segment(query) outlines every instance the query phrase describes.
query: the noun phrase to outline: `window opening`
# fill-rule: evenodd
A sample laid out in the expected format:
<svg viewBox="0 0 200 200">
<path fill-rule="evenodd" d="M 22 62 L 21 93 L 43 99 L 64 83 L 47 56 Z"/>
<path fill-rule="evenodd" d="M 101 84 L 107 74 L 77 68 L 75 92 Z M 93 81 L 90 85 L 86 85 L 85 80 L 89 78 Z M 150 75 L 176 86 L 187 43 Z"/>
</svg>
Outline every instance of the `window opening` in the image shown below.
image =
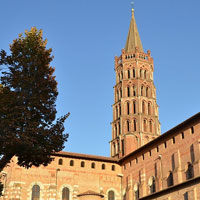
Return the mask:
<svg viewBox="0 0 200 200">
<path fill-rule="evenodd" d="M 127 97 L 130 97 L 130 87 L 127 87 Z"/>
<path fill-rule="evenodd" d="M 135 118 L 134 120 L 134 131 L 138 130 L 137 129 L 137 123 Z"/>
<path fill-rule="evenodd" d="M 149 122 L 150 130 L 151 134 L 153 131 L 153 122 L 151 120 Z"/>
<path fill-rule="evenodd" d="M 192 164 L 188 162 L 188 168 L 186 172 L 186 179 L 188 180 L 194 177 L 194 172 L 193 165 Z"/>
<path fill-rule="evenodd" d="M 136 75 L 135 70 L 134 68 L 133 71 L 133 78 L 137 77 L 134 75 Z"/>
<path fill-rule="evenodd" d="M 151 181 L 150 186 L 150 192 L 151 194 L 155 192 L 156 192 L 156 186 L 155 181 L 155 177 L 151 177 L 152 181 L 151 179 L 150 183 Z"/>
<path fill-rule="evenodd" d="M 95 166 L 95 163 L 93 163 L 95 162 L 91 163 L 91 168 L 93 168 L 94 170 Z"/>
<path fill-rule="evenodd" d="M 74 166 L 74 161 L 72 160 L 70 160 L 70 166 Z"/>
<path fill-rule="evenodd" d="M 191 130 L 191 134 L 194 134 L 194 127 L 192 125 Z"/>
<path fill-rule="evenodd" d="M 184 132 L 182 132 L 181 135 L 182 139 L 184 139 Z"/>
<path fill-rule="evenodd" d="M 149 97 L 149 87 L 147 87 L 146 90 L 146 97 Z"/>
<path fill-rule="evenodd" d="M 124 140 L 121 141 L 122 149 L 122 157 L 124 154 Z"/>
<path fill-rule="evenodd" d="M 81 163 L 81 167 L 85 167 L 85 162 L 83 160 Z"/>
<path fill-rule="evenodd" d="M 145 95 L 143 93 L 143 86 L 141 86 L 141 96 Z"/>
<path fill-rule="evenodd" d="M 129 102 L 127 102 L 127 112 L 128 116 L 130 113 L 130 109 Z"/>
<path fill-rule="evenodd" d="M 105 164 L 102 164 L 102 170 L 105 170 Z"/>
<path fill-rule="evenodd" d="M 148 131 L 147 130 L 147 124 L 145 119 L 143 123 L 144 128 L 144 132 Z"/>
<path fill-rule="evenodd" d="M 63 187 L 62 194 L 62 200 L 69 200 L 69 196 L 70 192 L 68 188 L 66 186 L 64 189 Z"/>
<path fill-rule="evenodd" d="M 148 103 L 148 115 L 151 115 L 151 103 Z"/>
<path fill-rule="evenodd" d="M 127 122 L 127 132 L 131 131 L 130 130 L 130 124 L 128 120 Z"/>
<path fill-rule="evenodd" d="M 39 200 L 40 198 L 40 189 L 39 185 L 34 185 L 32 188 L 32 196 L 31 200 Z"/>
<path fill-rule="evenodd" d="M 167 183 L 168 187 L 173 186 L 174 182 L 173 184 L 173 174 L 171 170 L 169 173 L 169 175 L 167 179 Z"/>
<path fill-rule="evenodd" d="M 63 164 L 63 160 L 61 159 L 59 159 L 58 164 L 61 165 Z"/>
<path fill-rule="evenodd" d="M 112 171 L 115 171 L 115 165 L 112 165 Z"/>
<path fill-rule="evenodd" d="M 115 195 L 114 190 L 113 192 L 112 190 L 108 192 L 108 200 L 115 200 Z"/>
<path fill-rule="evenodd" d="M 147 73 L 145 69 L 144 73 L 144 77 L 146 80 L 146 73 Z"/>
<path fill-rule="evenodd" d="M 142 113 L 145 114 L 145 102 L 143 100 L 142 105 Z"/>
<path fill-rule="evenodd" d="M 128 70 L 128 79 L 130 79 L 130 70 Z"/>
<path fill-rule="evenodd" d="M 133 113 L 136 114 L 136 103 L 137 102 L 133 101 Z"/>
</svg>

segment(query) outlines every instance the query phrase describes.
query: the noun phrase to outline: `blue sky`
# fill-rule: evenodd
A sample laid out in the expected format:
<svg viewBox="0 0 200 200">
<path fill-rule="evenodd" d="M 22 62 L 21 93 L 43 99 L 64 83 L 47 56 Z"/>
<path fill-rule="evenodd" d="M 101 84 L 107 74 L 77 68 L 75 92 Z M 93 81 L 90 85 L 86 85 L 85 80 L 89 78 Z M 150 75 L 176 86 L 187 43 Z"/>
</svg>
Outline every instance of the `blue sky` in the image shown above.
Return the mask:
<svg viewBox="0 0 200 200">
<path fill-rule="evenodd" d="M 129 0 L 103 0 L 99 1 L 93 0 L 61 0 L 57 1 L 53 0 L 36 0 L 32 1 L 28 0 L 7 0 L 1 2 L 1 6 L 0 17 L 1 21 L 0 30 L 0 49 L 4 49 L 8 51 L 9 45 L 19 34 L 35 26 L 39 29 L 43 29 L 44 37 L 48 39 L 48 46 L 53 49 L 54 60 L 52 64 L 56 69 L 55 75 L 58 82 L 58 86 L 59 94 L 57 102 L 58 116 L 70 112 L 72 112 L 66 123 L 66 130 L 70 135 L 69 140 L 66 144 L 65 150 L 74 152 L 107 156 L 109 156 L 109 142 L 111 138 L 111 129 L 113 96 L 113 87 L 115 83 L 114 62 L 114 56 L 120 54 L 125 45 L 127 35 L 131 16 L 131 5 Z M 159 106 L 161 129 L 163 133 L 196 113 L 200 111 L 200 66 L 199 62 L 200 56 L 200 0 L 194 0 L 188 1 L 184 0 L 135 0 L 135 16 L 145 52 L 150 49 L 154 58 L 155 71 L 154 75 L 154 79 L 157 90 L 157 102 Z"/>
</svg>

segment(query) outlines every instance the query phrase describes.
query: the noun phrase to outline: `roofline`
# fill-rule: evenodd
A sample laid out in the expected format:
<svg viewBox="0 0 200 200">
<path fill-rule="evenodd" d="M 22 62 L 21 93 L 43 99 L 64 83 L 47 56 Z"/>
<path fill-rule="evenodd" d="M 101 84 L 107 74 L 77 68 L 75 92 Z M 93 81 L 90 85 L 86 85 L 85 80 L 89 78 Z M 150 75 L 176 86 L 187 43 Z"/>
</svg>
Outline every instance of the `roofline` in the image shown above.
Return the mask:
<svg viewBox="0 0 200 200">
<path fill-rule="evenodd" d="M 153 140 L 144 145 L 136 150 L 125 156 L 119 159 L 117 158 L 108 157 L 91 155 L 87 154 L 83 154 L 70 152 L 66 152 L 62 151 L 55 153 L 51 154 L 54 156 L 67 157 L 69 158 L 90 160 L 106 162 L 118 164 L 120 164 L 125 160 L 130 157 L 141 152 L 146 149 L 150 149 L 148 148 L 155 144 L 167 137 L 173 134 L 174 134 L 175 131 L 177 131 L 185 126 L 190 124 L 198 119 L 200 119 L 200 112 L 199 112 L 194 115 L 176 126 L 169 130 Z"/>
<path fill-rule="evenodd" d="M 200 176 L 194 178 L 181 183 L 173 186 L 171 186 L 162 190 L 146 196 L 139 198 L 139 200 L 152 200 L 156 198 L 158 198 L 162 195 L 170 194 L 168 193 L 170 192 L 174 192 L 184 188 L 188 187 L 188 185 L 195 185 L 193 184 L 197 185 L 195 184 L 200 183 Z"/>
<path fill-rule="evenodd" d="M 109 157 L 99 156 L 84 154 L 75 153 L 71 152 L 66 152 L 60 151 L 62 152 L 58 152 L 51 155 L 55 156 L 66 157 L 70 158 L 79 159 L 90 160 L 99 161 L 113 163 L 118 163 L 118 159 Z"/>
<path fill-rule="evenodd" d="M 173 134 L 175 133 L 173 132 L 180 130 L 178 129 L 182 129 L 185 126 L 190 124 L 198 119 L 200 119 L 200 112 L 197 113 L 191 117 L 174 127 L 161 135 L 153 140 L 142 146 L 136 150 L 125 156 L 119 159 L 119 161 L 120 163 L 124 161 L 126 159 L 134 155 L 135 154 L 136 154 L 143 151 L 143 150 L 147 149 L 153 145 L 157 143 L 161 140 Z"/>
</svg>

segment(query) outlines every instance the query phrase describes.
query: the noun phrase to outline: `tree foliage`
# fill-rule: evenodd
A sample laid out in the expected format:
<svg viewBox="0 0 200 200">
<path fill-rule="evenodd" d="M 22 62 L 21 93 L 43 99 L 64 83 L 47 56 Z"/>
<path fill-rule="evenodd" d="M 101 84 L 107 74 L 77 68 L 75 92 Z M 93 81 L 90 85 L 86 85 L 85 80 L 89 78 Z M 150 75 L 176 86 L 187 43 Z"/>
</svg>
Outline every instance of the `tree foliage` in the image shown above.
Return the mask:
<svg viewBox="0 0 200 200">
<path fill-rule="evenodd" d="M 0 181 L 0 196 L 2 196 L 3 189 L 3 185 Z"/>
<path fill-rule="evenodd" d="M 67 141 L 68 134 L 64 134 L 64 123 L 69 114 L 68 114 L 56 119 L 56 107 L 55 103 L 58 94 L 57 87 L 57 83 L 53 74 L 54 72 L 54 68 L 50 66 L 50 62 L 53 60 L 52 49 L 46 49 L 47 40 L 43 40 L 42 31 L 32 27 L 30 31 L 25 31 L 25 34 L 20 34 L 18 38 L 14 40 L 10 47 L 11 54 L 9 56 L 3 49 L 0 53 L 0 65 L 7 66 L 2 72 L 0 83 L 2 86 L 0 92 L 0 139 L 1 143 L 0 148 L 0 171 L 3 169 L 13 156 L 17 156 L 19 165 L 28 168 L 32 166 L 47 165 L 52 161 L 51 154 L 60 151 L 64 148 L 64 142 Z"/>
</svg>

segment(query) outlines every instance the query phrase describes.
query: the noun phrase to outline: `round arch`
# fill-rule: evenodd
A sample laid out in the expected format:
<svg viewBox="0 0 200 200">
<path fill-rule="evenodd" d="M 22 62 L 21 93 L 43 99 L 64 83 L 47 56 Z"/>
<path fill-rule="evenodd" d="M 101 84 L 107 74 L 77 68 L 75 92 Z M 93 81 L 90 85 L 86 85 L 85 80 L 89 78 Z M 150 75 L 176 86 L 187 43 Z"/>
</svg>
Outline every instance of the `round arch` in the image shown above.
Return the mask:
<svg viewBox="0 0 200 200">
<path fill-rule="evenodd" d="M 32 200 L 32 189 L 34 185 L 38 185 L 40 188 L 40 197 L 44 196 L 43 195 L 44 186 L 41 182 L 37 181 L 36 182 L 32 182 L 29 187 L 28 189 L 29 193 L 28 194 L 29 198 L 27 199 Z"/>
<path fill-rule="evenodd" d="M 65 184 L 61 185 L 61 186 L 58 190 L 58 195 L 61 200 L 62 198 L 62 191 L 64 188 L 68 188 L 69 190 L 69 200 L 73 199 L 72 198 L 73 189 L 71 185 L 67 184 Z"/>
</svg>

